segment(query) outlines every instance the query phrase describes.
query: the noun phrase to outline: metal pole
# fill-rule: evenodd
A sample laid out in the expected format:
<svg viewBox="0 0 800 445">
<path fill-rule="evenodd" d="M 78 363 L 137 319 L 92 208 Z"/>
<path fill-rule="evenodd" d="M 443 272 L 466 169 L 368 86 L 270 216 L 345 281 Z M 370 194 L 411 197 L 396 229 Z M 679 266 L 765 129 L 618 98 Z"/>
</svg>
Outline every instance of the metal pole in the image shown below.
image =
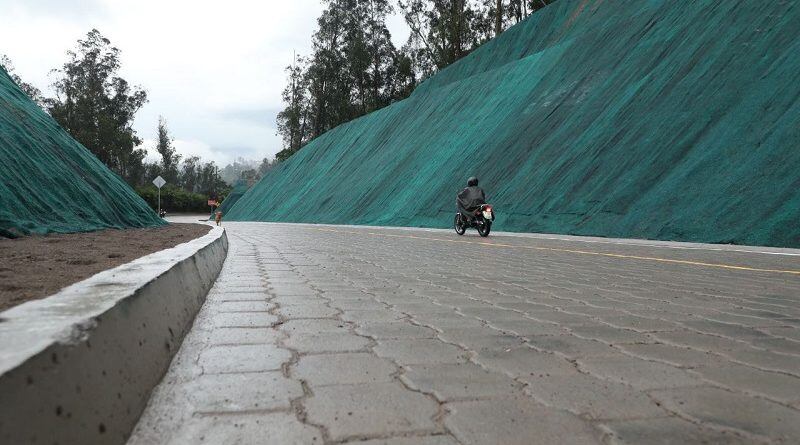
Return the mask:
<svg viewBox="0 0 800 445">
<path fill-rule="evenodd" d="M 161 217 L 161 213 L 160 198 L 160 186 L 158 189 L 158 213 L 159 217 Z"/>
</svg>

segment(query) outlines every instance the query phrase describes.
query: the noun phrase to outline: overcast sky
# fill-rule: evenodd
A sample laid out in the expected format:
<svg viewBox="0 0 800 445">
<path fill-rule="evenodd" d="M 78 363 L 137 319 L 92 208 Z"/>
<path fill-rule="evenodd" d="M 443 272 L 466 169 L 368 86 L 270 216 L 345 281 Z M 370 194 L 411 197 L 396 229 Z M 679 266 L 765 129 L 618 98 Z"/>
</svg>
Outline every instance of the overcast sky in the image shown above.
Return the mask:
<svg viewBox="0 0 800 445">
<path fill-rule="evenodd" d="M 291 63 L 293 51 L 308 55 L 313 31 L 322 8 L 319 0 L 0 0 L 0 53 L 9 56 L 21 78 L 47 92 L 53 79 L 48 72 L 66 62 L 66 52 L 95 27 L 121 51 L 122 76 L 132 84 L 141 85 L 147 90 L 149 102 L 137 115 L 135 127 L 146 146 L 152 146 L 159 114 L 166 118 L 177 147 L 184 156 L 195 154 L 224 166 L 238 156 L 254 159 L 273 156 L 280 148 L 280 139 L 275 134 L 275 116 L 282 106 L 280 96 L 285 80 L 284 67 Z M 400 16 L 392 16 L 388 25 L 398 47 L 409 35 Z"/>
</svg>

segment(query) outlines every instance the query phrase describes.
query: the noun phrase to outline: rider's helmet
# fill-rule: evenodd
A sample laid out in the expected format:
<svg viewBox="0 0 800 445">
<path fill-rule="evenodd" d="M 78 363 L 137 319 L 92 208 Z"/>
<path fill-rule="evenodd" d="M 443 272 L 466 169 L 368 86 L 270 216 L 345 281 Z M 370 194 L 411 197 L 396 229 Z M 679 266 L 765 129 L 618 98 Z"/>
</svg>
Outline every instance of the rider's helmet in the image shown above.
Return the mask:
<svg viewBox="0 0 800 445">
<path fill-rule="evenodd" d="M 473 176 L 468 179 L 468 187 L 477 186 L 478 184 L 478 178 Z"/>
</svg>

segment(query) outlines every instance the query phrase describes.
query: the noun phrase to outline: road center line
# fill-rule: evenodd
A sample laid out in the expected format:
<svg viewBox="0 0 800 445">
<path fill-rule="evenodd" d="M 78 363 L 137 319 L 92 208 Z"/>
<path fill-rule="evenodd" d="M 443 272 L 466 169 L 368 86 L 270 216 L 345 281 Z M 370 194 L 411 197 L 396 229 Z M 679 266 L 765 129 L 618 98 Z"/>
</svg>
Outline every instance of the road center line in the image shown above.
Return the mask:
<svg viewBox="0 0 800 445">
<path fill-rule="evenodd" d="M 589 251 L 583 250 L 519 245 L 451 239 L 447 239 L 407 235 L 389 234 L 370 231 L 351 231 L 323 228 L 310 228 L 313 230 L 325 232 L 342 233 L 362 235 L 369 235 L 393 238 L 398 238 L 455 243 L 478 245 L 506 248 L 544 251 L 568 253 L 624 259 L 696 266 L 744 271 L 773 273 L 795 275 L 800 275 L 800 270 L 765 269 L 746 266 L 715 263 L 654 257 Z"/>
</svg>

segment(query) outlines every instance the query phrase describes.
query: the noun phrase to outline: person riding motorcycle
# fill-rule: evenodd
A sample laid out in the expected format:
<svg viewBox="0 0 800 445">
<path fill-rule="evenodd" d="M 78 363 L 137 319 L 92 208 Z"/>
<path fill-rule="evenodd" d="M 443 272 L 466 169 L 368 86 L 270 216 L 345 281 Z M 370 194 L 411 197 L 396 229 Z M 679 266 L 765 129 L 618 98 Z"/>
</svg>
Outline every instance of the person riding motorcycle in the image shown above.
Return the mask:
<svg viewBox="0 0 800 445">
<path fill-rule="evenodd" d="M 460 192 L 457 196 L 457 207 L 460 213 L 470 220 L 471 220 L 475 217 L 474 213 L 481 205 L 486 204 L 486 199 L 484 191 L 478 186 L 478 178 L 474 177 L 470 177 L 467 184 L 467 187 Z"/>
</svg>

